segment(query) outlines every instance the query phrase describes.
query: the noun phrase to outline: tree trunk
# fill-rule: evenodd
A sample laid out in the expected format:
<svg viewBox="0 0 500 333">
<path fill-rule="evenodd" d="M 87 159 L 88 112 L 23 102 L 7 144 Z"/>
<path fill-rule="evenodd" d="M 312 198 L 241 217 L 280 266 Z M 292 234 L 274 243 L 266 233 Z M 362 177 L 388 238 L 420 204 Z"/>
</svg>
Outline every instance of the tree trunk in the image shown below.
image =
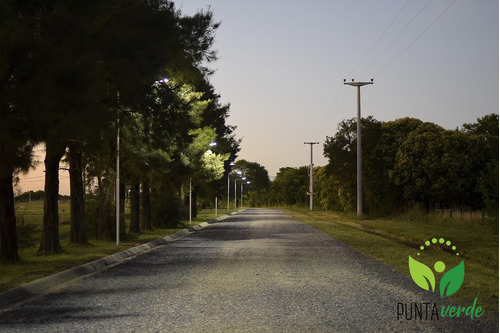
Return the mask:
<svg viewBox="0 0 500 333">
<path fill-rule="evenodd" d="M 138 179 L 134 177 L 132 181 L 130 192 L 130 220 L 129 231 L 132 233 L 140 233 L 140 217 L 139 213 L 140 207 L 140 183 Z"/>
<path fill-rule="evenodd" d="M 104 178 L 98 176 L 98 189 L 99 199 L 98 206 L 97 229 L 97 235 L 98 239 L 106 239 L 110 234 L 110 226 L 108 220 L 109 215 L 110 217 L 111 211 L 112 191 L 112 187 L 109 180 L 106 175 Z"/>
<path fill-rule="evenodd" d="M 42 235 L 40 247 L 38 251 L 39 254 L 59 253 L 61 250 L 59 239 L 59 216 L 58 212 L 59 182 L 58 176 L 59 164 L 60 161 L 65 152 L 66 144 L 61 141 L 57 142 L 52 142 L 48 141 L 46 144 L 45 171 L 45 185 L 44 208 Z"/>
<path fill-rule="evenodd" d="M 142 208 L 141 221 L 141 226 L 142 230 L 150 230 L 152 229 L 151 212 L 150 195 L 149 180 L 145 179 L 142 183 L 142 197 L 141 204 Z"/>
<path fill-rule="evenodd" d="M 0 259 L 6 259 L 10 261 L 19 261 L 17 242 L 17 234 L 14 201 L 14 196 L 12 180 L 12 173 L 0 178 Z"/>
<path fill-rule="evenodd" d="M 69 152 L 68 154 L 70 167 L 69 174 L 70 172 L 70 193 L 71 191 L 70 202 L 71 219 L 70 240 L 71 243 L 88 245 L 88 241 L 85 220 L 84 197 L 84 193 L 82 165 L 82 154 L 79 148 L 79 144 L 74 141 L 68 142 Z"/>
</svg>

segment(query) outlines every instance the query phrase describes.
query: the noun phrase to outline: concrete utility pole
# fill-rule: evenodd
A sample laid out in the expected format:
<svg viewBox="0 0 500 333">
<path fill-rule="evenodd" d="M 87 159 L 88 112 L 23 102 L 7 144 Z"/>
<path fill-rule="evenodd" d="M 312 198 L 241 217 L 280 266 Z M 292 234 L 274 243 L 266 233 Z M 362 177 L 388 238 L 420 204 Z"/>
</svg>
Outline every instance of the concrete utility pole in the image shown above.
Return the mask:
<svg viewBox="0 0 500 333">
<path fill-rule="evenodd" d="M 373 79 L 369 82 L 355 82 L 354 79 L 350 82 L 346 82 L 346 79 L 344 79 L 344 84 L 353 86 L 357 87 L 357 216 L 363 216 L 362 195 L 362 166 L 361 143 L 361 110 L 360 87 L 369 84 L 373 84 Z"/>
<path fill-rule="evenodd" d="M 315 144 L 319 144 L 319 142 L 304 142 L 304 144 L 309 144 L 310 146 L 310 181 L 309 192 L 306 194 L 310 196 L 310 202 L 309 207 L 310 205 L 310 210 L 313 211 L 313 196 L 315 195 L 314 190 L 314 174 L 313 165 L 314 167 L 313 160 L 313 145 Z"/>
</svg>

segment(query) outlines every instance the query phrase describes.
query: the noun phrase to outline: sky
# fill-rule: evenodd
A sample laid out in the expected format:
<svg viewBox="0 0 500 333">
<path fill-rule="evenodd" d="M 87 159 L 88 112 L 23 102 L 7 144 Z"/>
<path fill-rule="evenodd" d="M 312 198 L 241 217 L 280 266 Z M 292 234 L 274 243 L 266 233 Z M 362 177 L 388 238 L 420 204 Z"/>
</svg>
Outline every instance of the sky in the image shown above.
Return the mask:
<svg viewBox="0 0 500 333">
<path fill-rule="evenodd" d="M 374 84 L 361 88 L 361 109 L 363 118 L 370 115 L 380 121 L 389 121 L 404 117 L 413 117 L 437 124 L 448 129 L 455 129 L 465 123 L 472 123 L 482 116 L 499 111 L 499 9 L 497 0 L 285 0 L 176 0 L 176 7 L 188 15 L 210 8 L 221 25 L 217 31 L 214 48 L 218 51 L 219 59 L 208 66 L 216 70 L 210 80 L 224 103 L 231 103 L 230 115 L 226 123 L 237 126 L 236 137 L 242 138 L 241 149 L 238 158 L 259 163 L 267 169 L 272 179 L 281 167 L 309 165 L 309 146 L 303 142 L 315 141 L 321 143 L 314 146 L 314 163 L 317 167 L 329 162 L 323 155 L 323 144 L 327 136 L 333 136 L 340 121 L 356 117 L 356 88 L 343 84 L 343 79 L 361 81 L 374 80 Z M 22 191 L 33 189 L 40 174 L 30 173 L 21 184 Z M 68 194 L 67 173 L 61 173 L 61 193 Z"/>
</svg>

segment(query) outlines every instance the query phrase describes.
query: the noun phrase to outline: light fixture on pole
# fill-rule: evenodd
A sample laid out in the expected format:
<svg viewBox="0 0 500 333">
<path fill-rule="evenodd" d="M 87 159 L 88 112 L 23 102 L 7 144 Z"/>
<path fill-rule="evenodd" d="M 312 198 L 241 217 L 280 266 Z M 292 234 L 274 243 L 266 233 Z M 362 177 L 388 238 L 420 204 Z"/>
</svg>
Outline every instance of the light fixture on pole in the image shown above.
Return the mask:
<svg viewBox="0 0 500 333">
<path fill-rule="evenodd" d="M 246 180 L 246 177 L 240 177 L 242 178 L 235 179 L 235 188 L 234 197 L 234 201 L 235 211 L 237 208 L 237 181 L 242 181 Z M 241 174 L 241 171 L 238 171 L 238 174 Z"/>
<path fill-rule="evenodd" d="M 229 212 L 230 200 L 230 175 L 232 171 L 231 169 L 228 173 L 228 177 L 227 190 L 227 209 Z M 234 166 L 234 164 L 232 161 L 229 165 L 230 167 Z"/>
<path fill-rule="evenodd" d="M 373 84 L 373 79 L 371 79 L 371 82 L 355 82 L 354 79 L 350 82 L 346 82 L 346 79 L 344 79 L 344 84 L 357 87 L 357 216 L 363 216 L 362 195 L 362 165 L 361 142 L 361 110 L 360 87 L 366 85 Z"/>
<path fill-rule="evenodd" d="M 243 206 L 243 186 L 245 182 L 242 181 L 240 185 L 241 186 L 240 191 L 240 197 L 241 195 L 240 204 L 240 208 L 244 207 Z M 250 184 L 250 181 L 247 181 L 246 184 Z"/>
</svg>

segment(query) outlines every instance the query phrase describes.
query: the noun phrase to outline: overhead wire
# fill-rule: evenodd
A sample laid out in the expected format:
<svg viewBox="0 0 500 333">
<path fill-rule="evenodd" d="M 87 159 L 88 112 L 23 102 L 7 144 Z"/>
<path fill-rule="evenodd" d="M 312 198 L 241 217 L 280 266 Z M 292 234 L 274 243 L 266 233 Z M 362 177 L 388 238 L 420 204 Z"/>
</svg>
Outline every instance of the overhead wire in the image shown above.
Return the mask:
<svg viewBox="0 0 500 333">
<path fill-rule="evenodd" d="M 380 56 L 383 53 L 394 43 L 394 41 L 398 39 L 401 35 L 411 24 L 423 11 L 430 3 L 433 0 L 428 0 L 427 2 L 417 13 L 403 28 L 375 57 L 372 61 L 365 66 L 358 74 L 362 73 L 374 63 Z"/>
<path fill-rule="evenodd" d="M 407 6 L 411 0 L 407 0 L 407 1 L 401 8 L 396 15 L 388 25 L 380 36 L 371 47 L 349 73 L 347 76 L 348 77 L 352 74 L 373 50 L 378 44 L 389 30 Z M 327 126 L 329 125 L 328 121 L 327 121 L 331 114 L 331 110 L 336 110 L 337 101 L 341 91 L 345 87 L 341 82 L 329 109 L 323 119 L 320 126 L 320 132 Z M 347 91 L 345 91 L 340 102 L 338 104 L 339 107 L 345 98 Z"/>
<path fill-rule="evenodd" d="M 383 68 L 378 72 L 377 72 L 375 76 L 379 75 L 383 72 L 390 66 L 402 55 L 416 43 L 420 38 L 422 36 L 431 28 L 434 23 L 442 17 L 452 6 L 456 1 L 457 0 L 453 0 L 432 22 L 415 38 L 412 42 L 395 57 Z"/>
<path fill-rule="evenodd" d="M 389 24 L 380 36 L 376 41 L 360 60 L 349 73 L 346 78 L 349 78 L 351 75 L 374 49 L 387 32 L 404 10 L 411 0 L 407 0 L 407 2 L 401 8 L 397 14 Z"/>
<path fill-rule="evenodd" d="M 421 38 L 454 4 L 457 0 L 453 0 L 417 37 L 407 46 L 393 58 L 390 62 L 374 75 L 371 77 L 377 77 L 386 70 Z M 428 0 L 425 4 L 390 41 L 362 70 L 357 73 L 358 76 L 363 73 L 393 44 L 423 12 L 433 0 Z M 329 109 L 319 126 L 321 130 L 318 133 L 322 132 L 324 128 L 329 126 L 329 118 L 331 118 L 332 110 L 335 115 L 338 109 L 342 103 L 347 93 L 347 89 L 344 89 L 345 90 L 339 103 L 339 100 L 342 90 L 345 86 L 341 82 L 339 88 L 336 93 Z M 348 77 L 364 62 L 387 33 L 410 2 L 410 0 L 408 0 L 401 8 L 379 37 L 361 59 L 348 74 Z"/>
</svg>

